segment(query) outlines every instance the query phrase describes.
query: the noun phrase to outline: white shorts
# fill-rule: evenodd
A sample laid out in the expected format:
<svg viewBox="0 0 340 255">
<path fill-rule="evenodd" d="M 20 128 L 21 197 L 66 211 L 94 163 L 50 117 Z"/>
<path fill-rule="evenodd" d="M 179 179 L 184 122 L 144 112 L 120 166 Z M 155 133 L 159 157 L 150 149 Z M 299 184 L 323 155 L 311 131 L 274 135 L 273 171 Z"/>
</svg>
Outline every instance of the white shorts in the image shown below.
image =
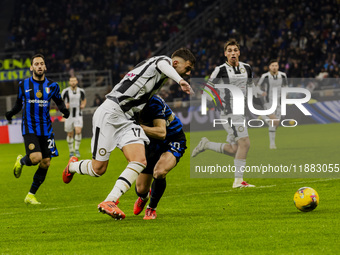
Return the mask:
<svg viewBox="0 0 340 255">
<path fill-rule="evenodd" d="M 224 129 L 227 131 L 228 135 L 234 135 L 236 141 L 241 138 L 247 137 L 249 136 L 248 133 L 247 122 L 245 116 L 228 114 L 228 115 L 221 114 L 219 118 L 227 120 L 227 124 L 223 124 Z"/>
<path fill-rule="evenodd" d="M 271 114 L 273 114 L 279 119 L 281 119 L 281 106 L 282 105 L 278 104 L 276 110 Z M 272 104 L 270 103 L 264 103 L 264 107 L 266 110 L 271 108 Z"/>
<path fill-rule="evenodd" d="M 66 119 L 65 118 L 64 127 L 65 132 L 69 132 L 68 133 L 73 131 L 75 127 L 79 127 L 82 128 L 83 126 L 83 117 L 81 116 L 77 116 L 79 117 L 70 117 Z"/>
<path fill-rule="evenodd" d="M 93 116 L 93 135 L 91 141 L 91 150 L 94 159 L 100 161 L 108 161 L 111 153 L 117 146 L 121 150 L 125 145 L 136 143 L 141 144 L 149 143 L 149 139 L 145 134 L 141 126 L 134 123 L 133 120 L 129 120 L 121 109 L 118 104 L 107 98 L 96 110 Z"/>
</svg>

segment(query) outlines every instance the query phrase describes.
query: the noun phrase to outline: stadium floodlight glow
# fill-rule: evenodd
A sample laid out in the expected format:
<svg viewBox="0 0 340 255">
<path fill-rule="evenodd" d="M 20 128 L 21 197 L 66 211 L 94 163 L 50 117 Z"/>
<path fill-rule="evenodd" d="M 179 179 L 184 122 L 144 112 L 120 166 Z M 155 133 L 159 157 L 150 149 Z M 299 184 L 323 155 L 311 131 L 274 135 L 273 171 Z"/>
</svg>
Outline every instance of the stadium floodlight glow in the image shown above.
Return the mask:
<svg viewBox="0 0 340 255">
<path fill-rule="evenodd" d="M 285 87 L 281 89 L 281 111 L 282 115 L 286 115 L 286 108 L 287 104 L 294 104 L 303 114 L 308 116 L 312 115 L 303 105 L 303 103 L 307 103 L 311 98 L 311 94 L 309 90 L 302 88 L 287 88 Z M 244 95 L 241 89 L 234 85 L 221 84 L 217 84 L 214 88 L 221 89 L 227 89 L 231 92 L 232 100 L 232 115 L 245 115 L 245 100 Z M 271 108 L 266 110 L 258 110 L 254 108 L 252 100 L 253 96 L 253 90 L 252 86 L 247 88 L 248 98 L 247 102 L 250 112 L 256 115 L 269 115 L 275 112 L 278 104 L 278 92 L 277 88 L 273 88 L 273 102 Z M 201 115 L 207 115 L 207 93 L 203 93 L 201 99 Z M 300 98 L 288 99 L 287 97 L 288 93 L 300 93 L 305 95 L 305 98 Z M 209 96 L 212 97 L 211 93 Z"/>
</svg>

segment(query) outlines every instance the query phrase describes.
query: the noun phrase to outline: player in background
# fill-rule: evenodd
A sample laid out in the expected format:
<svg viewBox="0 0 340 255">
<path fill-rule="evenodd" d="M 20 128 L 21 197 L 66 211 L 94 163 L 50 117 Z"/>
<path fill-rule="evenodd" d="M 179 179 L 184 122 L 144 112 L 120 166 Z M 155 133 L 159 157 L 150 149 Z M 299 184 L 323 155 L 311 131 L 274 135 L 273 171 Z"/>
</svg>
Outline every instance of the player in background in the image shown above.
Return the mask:
<svg viewBox="0 0 340 255">
<path fill-rule="evenodd" d="M 13 116 L 19 112 L 23 107 L 22 122 L 22 133 L 24 140 L 26 152 L 26 156 L 18 155 L 14 168 L 14 174 L 16 178 L 20 177 L 24 165 L 29 166 L 38 165 L 38 168 L 34 175 L 32 184 L 28 194 L 23 201 L 28 204 L 41 204 L 36 199 L 35 195 L 40 186 L 44 182 L 52 157 L 58 156 L 58 152 L 55 143 L 49 111 L 52 98 L 59 109 L 64 114 L 64 118 L 68 118 L 69 112 L 64 103 L 60 95 L 60 89 L 58 84 L 50 80 L 45 77 L 46 67 L 43 55 L 37 54 L 32 57 L 30 69 L 33 73 L 31 77 L 24 80 L 19 83 L 18 93 L 15 105 L 12 110 L 6 113 L 7 120 L 11 121 Z"/>
<path fill-rule="evenodd" d="M 266 121 L 269 127 L 269 131 L 270 149 L 277 149 L 275 141 L 276 135 L 276 131 L 280 123 L 281 115 L 281 106 L 280 102 L 281 92 L 281 88 L 288 85 L 287 75 L 283 72 L 279 71 L 279 65 L 278 60 L 274 59 L 269 62 L 269 72 L 262 74 L 257 86 L 258 90 L 258 94 L 264 95 L 264 101 L 263 108 L 268 110 L 272 106 L 273 100 L 273 88 L 277 88 L 278 104 L 276 109 L 274 113 L 268 116 L 259 116 L 263 119 L 271 119 L 271 121 Z M 262 90 L 259 89 L 262 88 Z"/>
<path fill-rule="evenodd" d="M 79 149 L 82 137 L 83 118 L 81 110 L 85 108 L 86 104 L 85 92 L 84 89 L 78 87 L 78 81 L 76 77 L 70 77 L 69 82 L 70 86 L 66 88 L 62 91 L 62 97 L 65 103 L 67 108 L 70 112 L 70 117 L 65 120 L 64 127 L 65 132 L 67 132 L 67 137 L 66 139 L 68 144 L 70 157 L 74 156 L 80 157 Z"/>
<path fill-rule="evenodd" d="M 233 100 L 230 91 L 227 89 L 216 88 L 222 101 L 222 106 L 220 110 L 220 118 L 228 121 L 228 124 L 223 125 L 228 134 L 226 141 L 229 143 L 218 143 L 209 141 L 206 137 L 203 137 L 199 143 L 194 149 L 192 153 L 192 157 L 196 157 L 200 153 L 208 149 L 216 152 L 221 153 L 234 157 L 234 165 L 236 169 L 235 173 L 235 177 L 232 188 L 251 187 L 256 187 L 253 185 L 249 184 L 243 180 L 243 171 L 246 165 L 246 159 L 250 147 L 250 143 L 245 116 L 243 115 L 232 115 L 232 106 Z M 224 47 L 224 54 L 227 59 L 227 62 L 215 68 L 209 79 L 208 84 L 213 87 L 217 84 L 229 84 L 237 86 L 243 93 L 246 100 L 247 97 L 247 87 L 254 85 L 252 79 L 253 75 L 250 65 L 239 61 L 240 51 L 240 45 L 234 40 L 229 40 Z"/>
<path fill-rule="evenodd" d="M 139 196 L 134 205 L 134 214 L 137 215 L 141 213 L 145 206 L 150 196 L 150 202 L 146 209 L 144 218 L 145 220 L 154 219 L 157 217 L 156 210 L 158 204 L 166 188 L 166 176 L 177 164 L 184 153 L 186 148 L 186 138 L 182 129 L 183 125 L 177 116 L 172 111 L 169 106 L 165 103 L 163 99 L 158 96 L 153 96 L 148 102 L 140 114 L 141 126 L 150 140 L 150 144 L 146 148 L 146 152 L 147 166 L 139 176 L 136 181 L 136 194 Z M 150 194 L 150 185 L 151 187 L 151 197 Z"/>
<path fill-rule="evenodd" d="M 191 91 L 191 86 L 181 76 L 189 75 L 196 61 L 194 55 L 187 49 L 182 48 L 175 51 L 170 58 L 166 56 L 155 56 L 138 64 L 134 69 L 127 73 L 121 81 L 115 85 L 112 91 L 106 95 L 106 99 L 96 110 L 93 117 L 93 136 L 91 141 L 92 159 L 78 161 L 77 157 L 71 157 L 68 164 L 63 172 L 63 182 L 68 183 L 72 180 L 74 173 L 90 175 L 94 177 L 98 177 L 104 174 L 107 168 L 111 152 L 117 147 L 121 149 L 128 162 L 128 164 L 116 182 L 112 190 L 103 202 L 98 205 L 99 211 L 107 214 L 116 219 L 121 219 L 125 218 L 125 214 L 118 208 L 116 204 L 121 195 L 128 191 L 138 176 L 146 168 L 145 144 L 150 142 L 141 126 L 135 123 L 134 115 L 142 110 L 147 102 L 163 85 L 170 78 L 180 85 L 182 90 L 189 94 Z"/>
</svg>

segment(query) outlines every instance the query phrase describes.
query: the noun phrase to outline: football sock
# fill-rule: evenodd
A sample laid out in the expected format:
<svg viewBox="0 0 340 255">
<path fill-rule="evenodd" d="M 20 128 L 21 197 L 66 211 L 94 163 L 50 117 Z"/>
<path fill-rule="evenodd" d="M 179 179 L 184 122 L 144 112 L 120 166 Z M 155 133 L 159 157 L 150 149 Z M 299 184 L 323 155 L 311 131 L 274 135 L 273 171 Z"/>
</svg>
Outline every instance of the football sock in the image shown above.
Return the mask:
<svg viewBox="0 0 340 255">
<path fill-rule="evenodd" d="M 208 142 L 206 145 L 206 149 L 212 150 L 219 153 L 224 153 L 224 150 L 223 149 L 225 145 L 225 143 L 218 143 L 212 142 Z"/>
<path fill-rule="evenodd" d="M 74 152 L 73 144 L 74 140 L 74 138 L 72 137 L 67 136 L 66 140 L 68 144 L 69 150 L 69 152 Z"/>
<path fill-rule="evenodd" d="M 138 197 L 139 197 L 143 200 L 145 200 L 149 198 L 149 192 L 143 193 L 145 194 L 140 193 L 137 191 L 137 187 L 135 185 L 135 191 Z"/>
<path fill-rule="evenodd" d="M 32 184 L 29 192 L 33 194 L 35 194 L 39 188 L 42 183 L 44 182 L 47 172 L 48 169 L 44 169 L 39 166 L 39 167 L 36 172 L 33 178 L 33 182 Z"/>
<path fill-rule="evenodd" d="M 271 144 L 275 145 L 276 129 L 276 127 L 269 126 L 269 134 L 270 144 Z"/>
<path fill-rule="evenodd" d="M 131 186 L 135 181 L 140 173 L 144 170 L 146 166 L 144 164 L 137 162 L 132 161 L 131 163 L 130 161 L 126 168 L 121 174 L 115 184 L 115 185 L 110 193 L 105 200 L 106 201 L 112 201 L 116 202 L 120 197 L 123 194 L 130 189 Z"/>
<path fill-rule="evenodd" d="M 157 208 L 158 203 L 163 195 L 166 188 L 166 179 L 155 179 L 154 177 L 154 180 L 152 184 L 151 193 L 150 199 L 149 208 L 153 208 L 153 209 Z"/>
<path fill-rule="evenodd" d="M 82 137 L 82 134 L 76 134 L 75 137 L 75 150 L 79 150 L 80 145 Z"/>
<path fill-rule="evenodd" d="M 69 166 L 69 172 L 72 173 L 77 173 L 83 175 L 88 175 L 94 177 L 98 177 L 102 176 L 98 174 L 93 170 L 92 164 L 92 160 L 83 160 L 76 162 L 72 162 Z"/>
<path fill-rule="evenodd" d="M 20 163 L 21 165 L 32 166 L 33 165 L 28 155 L 25 155 L 22 159 L 21 157 Z"/>
<path fill-rule="evenodd" d="M 241 182 L 243 181 L 242 177 L 243 178 L 244 167 L 246 166 L 246 160 L 244 159 L 234 159 L 234 164 L 236 168 L 234 176 L 235 176 L 235 182 Z"/>
</svg>

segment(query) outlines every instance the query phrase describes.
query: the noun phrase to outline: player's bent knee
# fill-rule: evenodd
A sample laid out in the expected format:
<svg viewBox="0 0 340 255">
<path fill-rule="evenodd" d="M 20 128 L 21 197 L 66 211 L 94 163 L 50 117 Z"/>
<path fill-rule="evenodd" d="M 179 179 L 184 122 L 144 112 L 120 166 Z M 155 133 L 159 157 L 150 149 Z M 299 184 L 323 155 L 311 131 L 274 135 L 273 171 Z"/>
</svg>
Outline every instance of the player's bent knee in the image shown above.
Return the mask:
<svg viewBox="0 0 340 255">
<path fill-rule="evenodd" d="M 92 172 L 97 176 L 101 176 L 106 172 L 108 164 L 108 161 L 102 161 L 92 160 L 88 167 L 90 167 Z"/>
<path fill-rule="evenodd" d="M 154 171 L 153 177 L 156 179 L 164 179 L 166 177 L 167 173 L 166 171 L 162 170 L 157 170 L 159 171 Z"/>
<path fill-rule="evenodd" d="M 150 187 L 145 184 L 147 183 L 141 183 L 137 184 L 136 182 L 136 191 L 141 194 L 144 194 L 149 191 Z"/>
<path fill-rule="evenodd" d="M 93 168 L 93 172 L 99 177 L 103 175 L 104 173 L 105 175 L 106 169 L 107 168 Z"/>
<path fill-rule="evenodd" d="M 129 161 L 129 164 L 133 164 L 131 165 L 136 164 L 142 166 L 145 168 L 147 166 L 147 162 L 146 158 L 141 158 L 137 159 Z"/>
<path fill-rule="evenodd" d="M 34 156 L 30 157 L 30 159 L 32 163 L 32 165 L 36 165 L 40 163 L 42 161 L 42 157 L 40 156 Z"/>
<path fill-rule="evenodd" d="M 238 147 L 244 148 L 248 148 L 249 150 L 250 146 L 250 141 L 248 137 L 244 137 L 246 138 L 240 138 L 238 141 Z"/>
<path fill-rule="evenodd" d="M 46 162 L 42 160 L 40 163 L 40 166 L 45 169 L 49 168 L 50 164 L 50 161 Z"/>
</svg>

